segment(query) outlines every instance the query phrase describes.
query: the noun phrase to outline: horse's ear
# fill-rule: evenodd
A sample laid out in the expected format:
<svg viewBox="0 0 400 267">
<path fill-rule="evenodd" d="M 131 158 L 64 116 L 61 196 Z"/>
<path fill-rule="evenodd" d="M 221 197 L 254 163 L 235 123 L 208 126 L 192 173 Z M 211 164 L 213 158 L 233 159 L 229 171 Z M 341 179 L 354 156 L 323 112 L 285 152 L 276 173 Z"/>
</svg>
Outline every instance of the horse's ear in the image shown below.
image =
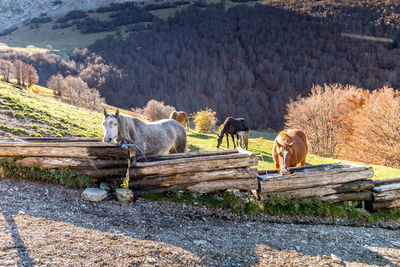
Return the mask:
<svg viewBox="0 0 400 267">
<path fill-rule="evenodd" d="M 294 141 L 293 141 L 287 145 L 291 146 L 289 147 L 293 147 L 294 145 Z"/>
<path fill-rule="evenodd" d="M 104 107 L 103 112 L 105 117 L 107 117 L 108 114 L 107 113 L 106 107 L 105 109 Z"/>
<path fill-rule="evenodd" d="M 115 112 L 115 117 L 118 117 L 119 115 L 119 110 L 118 108 Z"/>
</svg>

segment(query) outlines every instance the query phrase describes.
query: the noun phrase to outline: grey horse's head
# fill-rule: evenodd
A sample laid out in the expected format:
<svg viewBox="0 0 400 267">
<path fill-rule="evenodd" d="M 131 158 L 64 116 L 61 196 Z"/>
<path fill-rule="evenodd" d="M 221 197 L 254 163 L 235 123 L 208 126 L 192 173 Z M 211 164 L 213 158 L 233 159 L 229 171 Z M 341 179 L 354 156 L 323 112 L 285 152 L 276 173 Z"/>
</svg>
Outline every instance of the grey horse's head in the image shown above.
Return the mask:
<svg viewBox="0 0 400 267">
<path fill-rule="evenodd" d="M 104 114 L 105 118 L 103 120 L 103 127 L 104 133 L 103 142 L 111 143 L 118 135 L 118 123 L 119 109 L 116 110 L 115 114 L 108 114 L 105 108 L 104 110 Z"/>
</svg>

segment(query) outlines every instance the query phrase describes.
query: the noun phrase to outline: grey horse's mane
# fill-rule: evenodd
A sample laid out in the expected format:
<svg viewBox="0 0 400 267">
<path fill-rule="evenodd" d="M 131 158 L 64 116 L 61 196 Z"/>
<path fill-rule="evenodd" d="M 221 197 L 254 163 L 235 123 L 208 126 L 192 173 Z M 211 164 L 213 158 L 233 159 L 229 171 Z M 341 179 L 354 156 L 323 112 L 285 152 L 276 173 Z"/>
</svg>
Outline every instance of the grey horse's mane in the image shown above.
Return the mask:
<svg viewBox="0 0 400 267">
<path fill-rule="evenodd" d="M 118 129 L 119 135 L 118 139 L 127 141 L 128 143 L 132 144 L 137 143 L 141 141 L 140 131 L 144 128 L 145 124 L 145 122 L 127 115 L 120 114 L 117 118 L 118 124 Z"/>
</svg>

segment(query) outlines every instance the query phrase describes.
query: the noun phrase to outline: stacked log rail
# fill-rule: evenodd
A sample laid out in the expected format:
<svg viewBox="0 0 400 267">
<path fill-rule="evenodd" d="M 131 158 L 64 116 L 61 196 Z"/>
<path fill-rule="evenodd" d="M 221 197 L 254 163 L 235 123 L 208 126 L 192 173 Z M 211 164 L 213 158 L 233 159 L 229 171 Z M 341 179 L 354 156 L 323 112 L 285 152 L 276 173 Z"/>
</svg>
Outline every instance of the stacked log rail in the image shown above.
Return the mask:
<svg viewBox="0 0 400 267">
<path fill-rule="evenodd" d="M 221 190 L 232 189 L 256 190 L 258 186 L 257 177 L 257 170 L 249 167 L 257 165 L 258 160 L 255 154 L 241 149 L 227 150 L 181 153 L 164 155 L 136 156 L 136 163 L 129 169 L 130 179 L 129 187 L 140 193 L 150 192 L 181 191 L 199 193 L 204 193 Z M 59 139 L 55 138 L 26 138 L 21 142 L 0 142 L 0 160 L 15 163 L 22 167 L 57 168 L 67 168 L 76 173 L 85 174 L 98 181 L 114 181 L 126 176 L 128 163 L 128 149 L 120 147 L 116 144 L 102 143 L 100 139 L 70 138 Z"/>
<path fill-rule="evenodd" d="M 160 156 L 156 161 L 146 161 L 138 162 L 130 170 L 130 188 L 134 189 L 136 193 L 159 193 L 169 191 L 181 191 L 202 194 L 221 190 L 234 189 L 240 189 L 248 191 L 253 190 L 257 190 L 258 186 L 257 177 L 257 170 L 250 167 L 257 166 L 258 162 L 257 156 L 242 149 L 235 149 L 233 150 L 181 153 L 178 159 L 176 154 Z"/>
<path fill-rule="evenodd" d="M 380 210 L 392 208 L 400 208 L 400 177 L 396 178 L 379 180 L 375 180 L 375 187 L 373 190 L 373 203 L 372 205 L 374 210 Z"/>
<path fill-rule="evenodd" d="M 48 169 L 61 168 L 69 168 L 75 172 L 79 171 L 104 170 L 111 168 L 127 166 L 127 149 L 120 148 L 117 144 L 111 144 L 103 143 L 98 139 L 89 141 L 84 138 L 69 138 L 61 139 L 57 142 L 50 140 L 52 138 L 42 138 L 44 139 L 33 138 L 32 141 L 24 141 L 32 139 L 26 138 L 21 142 L 0 142 L 0 161 L 12 163 L 23 167 L 44 168 Z"/>
<path fill-rule="evenodd" d="M 259 171 L 259 195 L 262 200 L 266 200 L 272 196 L 282 196 L 292 198 L 296 196 L 302 198 L 312 198 L 317 197 L 322 201 L 331 202 L 333 203 L 347 201 L 355 201 L 372 200 L 372 193 L 371 191 L 374 187 L 374 182 L 368 179 L 373 177 L 373 171 L 372 167 L 345 163 L 332 164 L 298 167 L 289 169 L 289 172 L 295 172 L 288 175 L 278 176 L 279 170 L 275 170 Z"/>
</svg>

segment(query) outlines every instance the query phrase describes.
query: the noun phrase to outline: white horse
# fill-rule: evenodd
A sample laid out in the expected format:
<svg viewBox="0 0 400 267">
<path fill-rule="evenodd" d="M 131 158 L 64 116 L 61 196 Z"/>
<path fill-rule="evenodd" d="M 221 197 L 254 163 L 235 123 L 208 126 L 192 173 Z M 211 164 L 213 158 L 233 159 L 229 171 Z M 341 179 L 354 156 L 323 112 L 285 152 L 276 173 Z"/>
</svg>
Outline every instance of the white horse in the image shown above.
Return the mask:
<svg viewBox="0 0 400 267">
<path fill-rule="evenodd" d="M 148 123 L 127 115 L 120 114 L 118 108 L 114 114 L 108 114 L 104 108 L 104 113 L 105 117 L 103 121 L 103 125 L 104 133 L 103 142 L 112 142 L 116 139 L 117 142 L 125 142 L 128 144 L 134 144 L 138 155 L 151 155 L 173 153 L 181 153 L 186 151 L 187 138 L 185 129 L 181 124 L 174 120 L 168 119 Z"/>
</svg>

